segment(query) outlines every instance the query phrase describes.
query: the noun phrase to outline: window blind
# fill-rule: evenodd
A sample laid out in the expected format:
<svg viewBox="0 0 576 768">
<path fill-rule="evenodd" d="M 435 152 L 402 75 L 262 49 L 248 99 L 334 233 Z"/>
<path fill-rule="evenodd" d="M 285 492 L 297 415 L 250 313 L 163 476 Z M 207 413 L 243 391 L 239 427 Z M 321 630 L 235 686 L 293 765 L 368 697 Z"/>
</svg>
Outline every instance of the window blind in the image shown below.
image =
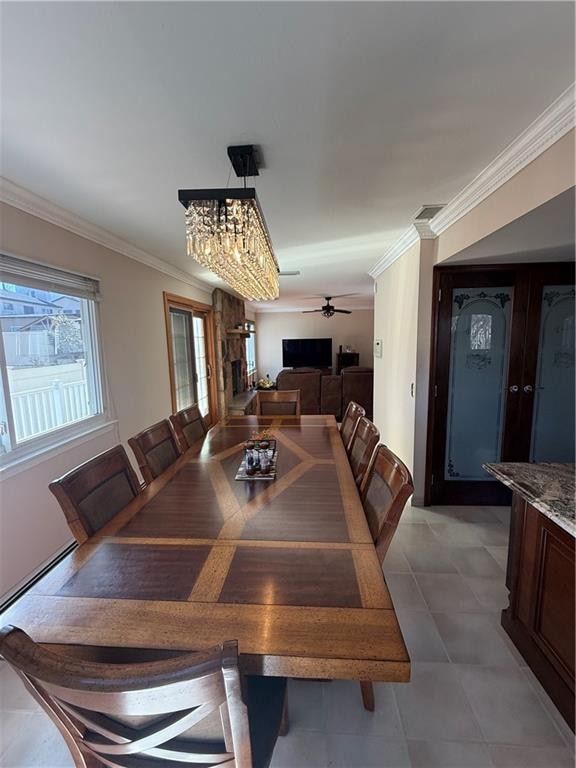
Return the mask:
<svg viewBox="0 0 576 768">
<path fill-rule="evenodd" d="M 26 286 L 32 288 L 65 294 L 95 301 L 100 300 L 99 280 L 68 272 L 60 269 L 11 256 L 0 254 L 0 280 Z"/>
</svg>

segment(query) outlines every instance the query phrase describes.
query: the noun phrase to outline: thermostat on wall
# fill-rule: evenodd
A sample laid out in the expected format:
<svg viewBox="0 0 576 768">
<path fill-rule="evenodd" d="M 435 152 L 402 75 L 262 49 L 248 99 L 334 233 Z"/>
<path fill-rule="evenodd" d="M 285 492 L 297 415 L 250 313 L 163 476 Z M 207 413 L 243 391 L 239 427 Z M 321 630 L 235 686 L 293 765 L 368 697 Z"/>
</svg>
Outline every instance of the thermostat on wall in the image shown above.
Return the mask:
<svg viewBox="0 0 576 768">
<path fill-rule="evenodd" d="M 374 356 L 380 358 L 382 357 L 382 341 L 381 339 L 377 339 L 375 340 L 374 341 Z"/>
</svg>

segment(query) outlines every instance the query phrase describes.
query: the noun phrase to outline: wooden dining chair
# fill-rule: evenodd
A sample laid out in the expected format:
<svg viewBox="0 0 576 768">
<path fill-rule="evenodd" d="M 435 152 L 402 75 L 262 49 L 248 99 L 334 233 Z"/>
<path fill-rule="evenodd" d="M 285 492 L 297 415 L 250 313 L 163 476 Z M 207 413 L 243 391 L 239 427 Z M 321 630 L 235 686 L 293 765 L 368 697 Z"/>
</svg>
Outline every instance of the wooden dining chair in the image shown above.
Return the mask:
<svg viewBox="0 0 576 768">
<path fill-rule="evenodd" d="M 85 462 L 49 484 L 49 489 L 59 502 L 71 530 L 77 541 L 82 543 L 92 536 L 132 500 L 137 496 L 141 489 L 140 483 L 123 446 L 118 445 Z"/>
<path fill-rule="evenodd" d="M 182 450 L 186 451 L 197 441 L 206 435 L 206 429 L 197 404 L 179 411 L 175 414 L 171 415 L 170 418 L 174 431 L 179 440 Z"/>
<path fill-rule="evenodd" d="M 300 398 L 300 390 L 285 390 L 281 391 L 273 390 L 268 391 L 258 391 L 256 405 L 257 415 L 268 416 L 281 416 L 290 415 L 299 417 L 301 415 Z"/>
<path fill-rule="evenodd" d="M 349 451 L 350 444 L 355 430 L 357 426 L 359 418 L 365 416 L 365 412 L 364 408 L 353 401 L 350 401 L 346 409 L 340 428 L 340 434 L 346 450 Z"/>
<path fill-rule="evenodd" d="M 379 432 L 375 425 L 368 419 L 364 416 L 361 416 L 358 421 L 350 443 L 349 454 L 349 460 L 356 484 L 359 488 L 363 480 L 371 459 L 380 437 Z"/>
<path fill-rule="evenodd" d="M 405 506 L 414 489 L 411 473 L 402 461 L 389 449 L 383 445 L 379 445 L 374 452 L 360 490 L 363 507 L 380 562 L 382 563 L 389 547 Z M 373 686 L 370 681 L 361 681 L 361 688 L 364 707 L 374 712 L 374 697 Z"/>
<path fill-rule="evenodd" d="M 160 660 L 135 663 L 101 663 L 50 651 L 37 644 L 22 630 L 9 626 L 0 630 L 0 653 L 15 670 L 28 690 L 46 711 L 61 733 L 72 755 L 76 768 L 175 768 L 179 766 L 234 766 L 238 768 L 267 768 L 280 730 L 286 687 L 286 678 L 241 677 L 239 673 L 237 642 L 229 642 L 207 651 L 183 654 Z"/>
<path fill-rule="evenodd" d="M 128 442 L 136 458 L 140 470 L 146 484 L 150 483 L 176 461 L 182 453 L 180 445 L 169 420 L 165 419 L 149 427 L 130 439 Z"/>
</svg>

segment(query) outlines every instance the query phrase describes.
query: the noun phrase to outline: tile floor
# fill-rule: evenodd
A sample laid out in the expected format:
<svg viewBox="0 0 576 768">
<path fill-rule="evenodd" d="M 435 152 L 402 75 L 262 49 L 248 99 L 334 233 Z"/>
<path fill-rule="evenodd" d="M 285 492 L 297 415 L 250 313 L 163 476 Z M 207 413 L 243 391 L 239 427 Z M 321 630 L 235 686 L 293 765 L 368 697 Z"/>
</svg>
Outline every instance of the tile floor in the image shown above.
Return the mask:
<svg viewBox="0 0 576 768">
<path fill-rule="evenodd" d="M 499 625 L 499 611 L 507 602 L 504 578 L 509 510 L 484 507 L 407 508 L 386 560 L 384 570 L 413 663 L 410 684 L 376 684 L 376 713 L 367 713 L 362 708 L 358 684 L 342 681 L 327 683 L 289 681 L 291 731 L 287 736 L 278 740 L 271 768 L 479 768 L 569 768 L 575 764 L 573 735 Z M 5 768 L 68 768 L 73 765 L 60 735 L 4 664 L 0 665 L 0 767 Z"/>
</svg>

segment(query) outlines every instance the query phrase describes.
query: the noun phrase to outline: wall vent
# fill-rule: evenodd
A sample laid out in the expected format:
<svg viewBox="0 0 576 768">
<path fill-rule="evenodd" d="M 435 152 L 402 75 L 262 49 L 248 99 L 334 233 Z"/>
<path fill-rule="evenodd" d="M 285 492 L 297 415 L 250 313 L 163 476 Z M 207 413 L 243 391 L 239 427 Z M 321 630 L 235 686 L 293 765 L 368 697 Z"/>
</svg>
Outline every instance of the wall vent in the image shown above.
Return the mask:
<svg viewBox="0 0 576 768">
<path fill-rule="evenodd" d="M 414 221 L 428 221 L 435 217 L 445 206 L 445 204 L 429 204 L 422 207 L 414 217 Z"/>
</svg>

